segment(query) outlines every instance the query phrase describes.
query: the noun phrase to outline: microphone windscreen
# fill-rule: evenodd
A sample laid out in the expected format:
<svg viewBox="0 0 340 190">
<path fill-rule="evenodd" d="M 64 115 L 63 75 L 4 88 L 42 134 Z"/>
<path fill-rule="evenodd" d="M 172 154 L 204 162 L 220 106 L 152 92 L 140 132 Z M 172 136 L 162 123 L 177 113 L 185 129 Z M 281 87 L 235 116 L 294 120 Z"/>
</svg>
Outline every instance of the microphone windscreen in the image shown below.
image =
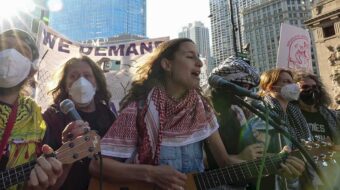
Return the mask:
<svg viewBox="0 0 340 190">
<path fill-rule="evenodd" d="M 67 99 L 63 100 L 60 104 L 60 109 L 64 114 L 68 114 L 69 111 L 76 108 L 75 107 L 75 106 L 73 102 L 71 101 L 73 100 Z"/>
</svg>

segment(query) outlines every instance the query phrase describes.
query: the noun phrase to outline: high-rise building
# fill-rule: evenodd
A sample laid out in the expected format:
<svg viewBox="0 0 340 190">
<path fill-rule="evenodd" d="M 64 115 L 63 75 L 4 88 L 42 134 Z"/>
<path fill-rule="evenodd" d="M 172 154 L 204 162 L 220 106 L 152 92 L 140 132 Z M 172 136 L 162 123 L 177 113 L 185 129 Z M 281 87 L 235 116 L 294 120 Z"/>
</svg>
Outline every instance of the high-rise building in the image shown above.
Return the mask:
<svg viewBox="0 0 340 190">
<path fill-rule="evenodd" d="M 216 60 L 216 64 L 219 64 L 227 58 L 232 55 L 236 55 L 234 48 L 234 39 L 235 39 L 236 51 L 240 52 L 242 48 L 243 40 L 242 28 L 243 22 L 241 13 L 243 9 L 259 2 L 259 0 L 214 0 L 210 0 L 210 9 L 212 44 L 212 51 L 214 59 Z M 229 3 L 231 1 L 232 5 L 233 19 L 234 26 L 233 28 L 231 17 L 231 11 Z M 235 38 L 233 37 L 235 34 Z"/>
<path fill-rule="evenodd" d="M 197 21 L 193 23 L 189 23 L 188 26 L 183 27 L 181 32 L 177 35 L 180 37 L 189 38 L 193 40 L 196 44 L 201 57 L 208 58 L 210 57 L 210 52 L 209 33 L 209 29 L 206 27 L 205 27 L 203 23 L 199 21 Z"/>
<path fill-rule="evenodd" d="M 91 39 L 96 39 L 107 38 L 122 35 L 133 35 L 145 37 L 146 35 L 146 0 L 102 0 L 98 1 L 86 0 L 68 0 L 63 2 L 63 7 L 60 11 L 50 12 L 49 25 L 54 29 L 72 40 L 81 41 L 85 41 Z"/>
<path fill-rule="evenodd" d="M 243 13 L 244 29 L 246 43 L 250 43 L 250 61 L 258 68 L 260 72 L 276 67 L 277 56 L 277 52 L 279 45 L 281 23 L 286 23 L 300 27 L 305 29 L 304 21 L 311 17 L 311 6 L 312 2 L 309 0 L 301 0 L 297 1 L 287 0 L 263 0 L 260 4 L 244 9 Z M 314 56 L 314 44 L 312 44 L 312 63 L 314 72 L 318 73 Z"/>
<path fill-rule="evenodd" d="M 325 85 L 328 93 L 331 95 L 333 103 L 335 99 L 338 104 L 337 109 L 340 109 L 340 39 L 340 0 L 321 0 L 313 6 L 312 10 L 312 18 L 306 21 L 305 23 L 311 30 L 313 34 L 316 47 L 316 51 L 317 57 L 320 73 L 320 77 Z"/>
</svg>

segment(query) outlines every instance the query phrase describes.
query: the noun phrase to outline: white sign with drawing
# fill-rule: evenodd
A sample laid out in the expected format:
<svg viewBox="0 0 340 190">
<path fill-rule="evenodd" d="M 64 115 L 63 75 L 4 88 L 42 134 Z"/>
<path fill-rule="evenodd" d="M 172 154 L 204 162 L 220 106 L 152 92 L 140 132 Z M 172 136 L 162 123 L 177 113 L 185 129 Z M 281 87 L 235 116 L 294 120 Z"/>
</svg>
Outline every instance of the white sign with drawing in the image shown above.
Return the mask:
<svg viewBox="0 0 340 190">
<path fill-rule="evenodd" d="M 296 70 L 303 70 L 307 71 L 312 72 L 311 44 L 310 36 L 307 30 L 284 23 L 281 26 L 279 46 L 278 50 L 277 63 L 277 68 L 284 68 Z"/>
</svg>

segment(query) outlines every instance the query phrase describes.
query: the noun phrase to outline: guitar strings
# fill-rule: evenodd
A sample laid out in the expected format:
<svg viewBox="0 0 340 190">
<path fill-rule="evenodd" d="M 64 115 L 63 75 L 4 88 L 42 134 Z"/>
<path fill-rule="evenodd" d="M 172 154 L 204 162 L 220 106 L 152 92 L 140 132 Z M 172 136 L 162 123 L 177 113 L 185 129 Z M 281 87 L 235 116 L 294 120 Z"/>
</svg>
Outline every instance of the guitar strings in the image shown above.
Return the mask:
<svg viewBox="0 0 340 190">
<path fill-rule="evenodd" d="M 36 159 L 25 164 L 20 165 L 14 168 L 3 171 L 0 172 L 0 174 L 2 178 L 1 181 L 5 188 L 7 188 L 11 186 L 19 183 L 25 181 L 25 179 L 28 179 L 31 170 L 33 170 Z M 64 146 L 61 147 L 61 148 L 57 150 L 57 152 L 58 160 L 62 162 L 67 158 L 65 155 L 63 158 L 63 155 L 68 153 L 72 151 L 70 147 Z M 92 142 L 92 136 L 88 136 L 90 137 L 90 141 L 82 141 L 84 137 L 78 138 L 80 139 L 74 139 L 78 141 L 80 140 L 82 142 L 71 141 L 76 144 L 78 145 L 71 148 L 75 148 L 78 148 L 87 143 Z M 77 152 L 81 154 L 85 152 L 88 152 L 88 150 L 84 150 L 86 151 Z M 22 170 L 18 172 L 17 171 L 17 170 Z M 4 176 L 6 176 L 7 177 L 2 177 Z M 21 168 L 21 169 L 18 168 L 22 167 Z"/>
<path fill-rule="evenodd" d="M 8 170 L 4 171 L 1 172 L 1 176 L 4 178 L 1 179 L 3 185 L 5 189 L 11 186 L 19 183 L 23 181 L 25 181 L 25 179 L 29 177 L 30 171 L 34 168 L 35 162 L 35 160 L 34 160 L 27 163 L 16 167 Z M 21 166 L 21 171 L 17 173 L 17 169 L 18 171 Z M 4 177 L 4 173 L 6 177 Z M 7 173 L 8 175 L 5 174 Z M 15 179 L 14 177 L 15 175 Z"/>
<path fill-rule="evenodd" d="M 233 183 L 241 181 L 243 179 L 247 179 L 248 175 L 250 177 L 255 177 L 259 172 L 259 164 L 261 163 L 261 159 L 257 159 L 255 160 L 249 161 L 237 164 L 234 164 L 226 167 L 213 170 L 201 173 L 196 174 L 197 177 L 202 179 L 199 181 L 203 182 L 204 186 L 209 188 L 214 187 L 216 187 L 216 185 L 220 185 Z M 266 157 L 265 163 L 267 167 L 265 167 L 267 174 L 268 172 L 267 168 L 270 170 L 270 168 L 277 170 L 276 164 L 277 164 L 282 161 L 288 156 L 285 155 L 275 155 L 277 156 Z M 235 179 L 231 176 L 236 176 L 237 179 Z M 248 167 L 246 167 L 242 168 L 243 165 Z M 230 173 L 234 174 L 236 175 L 230 175 Z M 232 169 L 235 172 L 231 172 Z M 241 174 L 243 174 L 239 177 L 237 177 Z M 221 181 L 223 182 L 225 183 L 221 183 Z M 210 184 L 210 182 L 212 183 L 214 184 Z"/>
</svg>

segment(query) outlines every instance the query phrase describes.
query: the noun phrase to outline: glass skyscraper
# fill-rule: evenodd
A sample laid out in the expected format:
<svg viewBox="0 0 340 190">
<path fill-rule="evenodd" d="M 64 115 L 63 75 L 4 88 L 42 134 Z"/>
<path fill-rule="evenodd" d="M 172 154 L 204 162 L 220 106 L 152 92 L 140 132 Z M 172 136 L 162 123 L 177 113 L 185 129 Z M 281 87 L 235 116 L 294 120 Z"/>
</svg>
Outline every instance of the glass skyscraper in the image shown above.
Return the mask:
<svg viewBox="0 0 340 190">
<path fill-rule="evenodd" d="M 72 40 L 81 41 L 92 39 L 100 39 L 126 34 L 144 37 L 146 36 L 146 0 L 102 0 L 98 1 L 88 0 L 63 0 L 63 7 L 60 11 L 54 12 L 50 12 L 49 25 L 58 32 Z"/>
</svg>

